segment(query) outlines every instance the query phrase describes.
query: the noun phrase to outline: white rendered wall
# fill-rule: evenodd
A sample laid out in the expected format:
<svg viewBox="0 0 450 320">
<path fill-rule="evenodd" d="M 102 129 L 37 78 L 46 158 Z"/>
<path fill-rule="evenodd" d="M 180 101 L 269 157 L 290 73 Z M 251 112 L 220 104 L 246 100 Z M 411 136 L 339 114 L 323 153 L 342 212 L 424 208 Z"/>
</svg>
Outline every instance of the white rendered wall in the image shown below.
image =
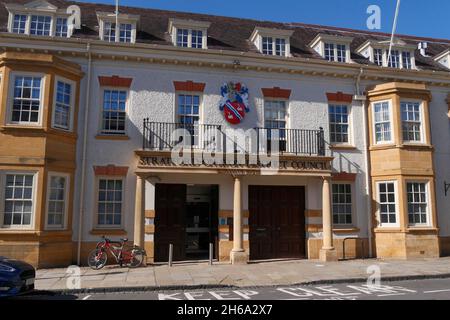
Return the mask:
<svg viewBox="0 0 450 320">
<path fill-rule="evenodd" d="M 206 83 L 201 110 L 203 123 L 227 125 L 219 109 L 220 88 L 225 81 L 243 82 L 249 89 L 251 111 L 246 116 L 243 122 L 234 128 L 249 129 L 263 125 L 263 96 L 260 88 L 280 87 L 293 90 L 288 104 L 289 128 L 312 129 L 324 128 L 328 140 L 328 104 L 326 93 L 339 91 L 354 94 L 354 79 L 347 80 L 284 74 L 235 71 L 226 71 L 215 69 L 188 68 L 184 66 L 163 66 L 143 63 L 139 64 L 129 63 L 125 66 L 117 63 L 95 61 L 92 70 L 90 109 L 88 120 L 88 147 L 87 154 L 85 202 L 86 213 L 83 222 L 83 241 L 96 240 L 88 233 L 93 229 L 96 200 L 93 166 L 104 166 L 110 164 L 129 167 L 125 188 L 126 188 L 124 220 L 124 228 L 128 233 L 128 237 L 132 238 L 134 222 L 135 170 L 138 161 L 133 151 L 142 148 L 142 123 L 144 118 L 149 118 L 153 121 L 175 122 L 175 92 L 173 81 L 191 81 Z M 98 140 L 94 137 L 99 133 L 101 110 L 101 89 L 97 77 L 113 75 L 133 78 L 128 106 L 127 133 L 131 140 L 126 141 L 116 141 Z M 365 172 L 363 146 L 363 115 L 361 105 L 356 101 L 351 109 L 352 139 L 358 150 L 332 153 L 336 158 L 333 163 L 334 170 L 359 174 L 354 186 L 355 193 L 356 225 L 365 233 L 367 211 L 364 193 L 365 189 L 364 176 Z M 243 182 L 245 186 L 249 184 L 268 184 L 307 185 L 307 209 L 321 209 L 321 182 L 317 179 L 301 179 L 274 177 L 246 177 Z M 229 177 L 213 176 L 175 176 L 167 174 L 159 176 L 164 182 L 210 184 L 219 184 L 220 192 L 220 209 L 227 210 L 232 209 L 232 182 Z M 79 189 L 83 131 L 83 112 L 85 97 L 86 75 L 82 82 L 82 90 L 79 120 L 78 162 L 76 184 Z M 152 188 L 147 188 L 146 196 L 146 210 L 155 205 L 152 201 Z M 79 206 L 75 200 L 74 224 L 77 225 Z M 244 193 L 244 208 L 247 208 L 247 195 Z M 76 197 L 80 199 L 78 189 Z"/>
</svg>

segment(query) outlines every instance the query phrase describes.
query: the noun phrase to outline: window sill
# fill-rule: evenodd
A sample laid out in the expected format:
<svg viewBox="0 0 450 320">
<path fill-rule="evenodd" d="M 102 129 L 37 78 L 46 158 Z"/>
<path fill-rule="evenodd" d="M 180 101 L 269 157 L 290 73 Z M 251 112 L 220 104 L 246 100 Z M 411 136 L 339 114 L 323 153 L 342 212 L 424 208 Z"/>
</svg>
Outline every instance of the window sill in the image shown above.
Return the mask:
<svg viewBox="0 0 450 320">
<path fill-rule="evenodd" d="M 41 231 L 33 230 L 35 229 L 17 228 L 8 228 L 0 227 L 0 234 L 22 234 L 27 235 L 31 234 L 33 235 L 37 235 L 42 232 Z"/>
<path fill-rule="evenodd" d="M 379 143 L 381 144 L 376 144 L 369 147 L 369 149 L 370 151 L 377 150 L 391 149 L 396 147 L 398 146 L 394 143 Z"/>
<path fill-rule="evenodd" d="M 333 230 L 334 233 L 343 233 L 341 234 L 350 233 L 359 233 L 360 231 L 360 229 L 356 227 L 334 227 Z"/>
<path fill-rule="evenodd" d="M 374 233 L 403 233 L 406 231 L 404 230 L 403 230 L 399 227 L 389 227 L 385 226 L 387 227 L 379 227 L 374 229 Z"/>
<path fill-rule="evenodd" d="M 349 144 L 331 144 L 330 147 L 331 150 L 357 150 L 357 147 Z"/>
<path fill-rule="evenodd" d="M 433 149 L 435 148 L 431 145 L 426 143 L 414 143 L 404 142 L 401 147 L 401 148 L 418 149 Z"/>
<path fill-rule="evenodd" d="M 439 232 L 439 228 L 424 226 L 420 226 L 416 227 L 412 226 L 409 226 L 407 229 L 408 232 L 413 233 L 425 233 L 429 232 L 432 233 L 437 233 Z"/>
<path fill-rule="evenodd" d="M 429 150 L 433 150 L 435 146 L 425 143 L 404 143 L 400 145 L 398 145 L 394 143 L 390 143 L 388 144 L 379 144 L 370 146 L 369 150 L 372 151 L 377 150 L 394 149 L 392 148 L 404 149 Z"/>
<path fill-rule="evenodd" d="M 91 236 L 92 235 L 101 235 L 99 236 L 106 235 L 113 235 L 118 236 L 123 235 L 127 235 L 127 231 L 126 231 L 122 229 L 94 229 L 90 231 Z"/>
<path fill-rule="evenodd" d="M 125 135 L 108 135 L 100 134 L 95 137 L 96 140 L 103 140 L 120 141 L 125 141 L 130 140 L 129 136 Z"/>
<path fill-rule="evenodd" d="M 45 132 L 45 128 L 43 126 L 35 125 L 29 125 L 11 124 L 8 124 L 0 126 L 0 131 L 10 131 L 23 130 L 35 132 Z"/>
</svg>

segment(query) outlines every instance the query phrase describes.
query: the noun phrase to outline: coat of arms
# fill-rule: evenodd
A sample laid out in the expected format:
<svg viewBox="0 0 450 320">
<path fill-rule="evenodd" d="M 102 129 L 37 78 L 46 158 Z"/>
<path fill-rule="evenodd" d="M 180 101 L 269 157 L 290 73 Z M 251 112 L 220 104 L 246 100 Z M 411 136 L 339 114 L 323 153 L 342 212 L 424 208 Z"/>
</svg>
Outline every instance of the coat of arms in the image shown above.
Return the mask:
<svg viewBox="0 0 450 320">
<path fill-rule="evenodd" d="M 222 98 L 220 102 L 220 110 L 224 112 L 224 115 L 227 122 L 234 125 L 241 123 L 244 118 L 246 113 L 250 112 L 248 100 L 248 89 L 244 84 L 238 83 L 229 82 L 224 84 L 221 88 L 221 92 Z"/>
</svg>

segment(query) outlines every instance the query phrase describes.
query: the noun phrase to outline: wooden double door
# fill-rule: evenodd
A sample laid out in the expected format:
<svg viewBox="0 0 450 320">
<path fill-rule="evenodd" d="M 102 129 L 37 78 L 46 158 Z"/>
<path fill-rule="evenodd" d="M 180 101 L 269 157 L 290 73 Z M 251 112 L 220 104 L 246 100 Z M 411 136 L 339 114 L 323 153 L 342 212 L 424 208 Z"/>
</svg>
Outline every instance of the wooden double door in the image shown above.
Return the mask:
<svg viewBox="0 0 450 320">
<path fill-rule="evenodd" d="M 250 214 L 249 223 L 250 231 L 249 235 L 250 245 L 250 259 L 254 260 L 288 258 L 305 258 L 305 240 L 305 188 L 297 186 L 249 186 L 249 210 Z"/>
</svg>

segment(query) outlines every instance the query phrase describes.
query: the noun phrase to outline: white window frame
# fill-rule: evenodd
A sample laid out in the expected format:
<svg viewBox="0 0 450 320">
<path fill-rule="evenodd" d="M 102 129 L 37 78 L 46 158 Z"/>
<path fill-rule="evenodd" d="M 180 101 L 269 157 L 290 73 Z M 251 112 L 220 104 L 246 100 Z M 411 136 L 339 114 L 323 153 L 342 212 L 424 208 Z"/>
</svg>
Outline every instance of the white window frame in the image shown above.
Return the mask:
<svg viewBox="0 0 450 320">
<path fill-rule="evenodd" d="M 393 117 L 393 113 L 392 100 L 382 100 L 378 101 L 372 102 L 372 116 L 373 122 L 372 129 L 373 141 L 374 145 L 392 144 L 394 141 L 394 136 Z M 388 141 L 377 141 L 376 136 L 376 124 L 377 124 L 375 120 L 375 104 L 380 104 L 385 103 L 387 102 L 389 107 L 389 111 L 390 135 L 390 140 Z"/>
<path fill-rule="evenodd" d="M 266 55 L 274 55 L 274 38 L 272 37 L 261 36 L 261 53 L 265 54 Z M 264 48 L 266 44 L 267 41 L 267 47 L 266 49 Z"/>
<path fill-rule="evenodd" d="M 180 90 L 175 92 L 175 99 L 173 123 L 180 124 L 181 124 L 180 120 L 179 119 L 180 114 L 179 113 L 179 97 L 180 95 L 195 96 L 199 96 L 199 111 L 198 116 L 199 118 L 197 123 L 192 123 L 193 127 L 195 125 L 202 126 L 204 117 L 203 112 L 203 92 L 193 91 L 184 91 Z M 197 145 L 203 146 L 204 144 L 203 140 L 204 138 L 204 133 L 200 126 L 198 129 Z"/>
<path fill-rule="evenodd" d="M 127 212 L 126 203 L 126 199 L 127 185 L 126 187 L 127 176 L 108 176 L 100 175 L 95 177 L 95 189 L 94 208 L 93 213 L 94 211 L 94 219 L 93 223 L 94 229 L 103 230 L 123 230 L 125 223 L 125 213 Z M 121 204 L 122 209 L 121 214 L 121 225 L 100 225 L 98 222 L 98 216 L 99 192 L 100 180 L 122 180 L 122 200 Z"/>
<path fill-rule="evenodd" d="M 383 49 L 379 48 L 372 48 L 372 55 L 373 57 L 372 62 L 376 65 L 382 67 L 380 66 L 384 66 L 383 51 Z M 378 59 L 378 61 L 375 60 L 376 56 Z M 377 56 L 377 51 L 380 54 L 378 55 Z"/>
<path fill-rule="evenodd" d="M 274 40 L 275 47 L 274 48 L 274 53 L 276 56 L 285 57 L 286 55 L 287 50 L 287 46 L 286 39 L 281 37 L 276 37 Z M 278 41 L 280 41 L 280 44 L 279 46 L 280 50 L 278 50 Z M 281 43 L 282 41 L 283 43 L 282 45 Z M 277 53 L 279 52 L 280 54 Z"/>
<path fill-rule="evenodd" d="M 355 186 L 355 182 L 353 181 L 332 181 L 331 189 L 331 193 L 332 197 L 331 196 L 332 210 L 332 215 L 333 227 L 336 229 L 350 227 L 352 227 L 356 225 L 356 207 Z M 334 211 L 333 204 L 334 206 L 333 195 L 333 185 L 350 185 L 351 191 L 350 193 L 351 197 L 351 217 L 352 223 L 350 224 L 335 224 L 334 221 Z"/>
<path fill-rule="evenodd" d="M 289 99 L 277 98 L 264 98 L 263 101 L 263 115 L 262 120 L 263 122 L 262 127 L 267 129 L 266 124 L 266 102 L 283 102 L 285 106 L 285 129 L 288 130 L 290 126 L 289 125 Z M 281 120 L 270 120 L 273 121 L 277 121 L 279 122 Z M 273 128 L 271 129 L 275 129 L 277 128 Z"/>
<path fill-rule="evenodd" d="M 266 97 L 263 99 L 262 112 L 262 123 L 261 128 L 267 129 L 280 130 L 280 128 L 269 128 L 266 124 L 266 102 L 283 102 L 285 106 L 285 125 L 284 140 L 280 138 L 282 137 L 279 131 L 278 134 L 280 141 L 285 141 L 286 150 L 292 150 L 293 147 L 289 144 L 296 142 L 289 139 L 290 121 L 290 99 L 278 98 Z M 264 145 L 267 143 L 261 140 L 260 139 L 260 144 L 259 149 L 260 147 L 262 151 L 265 147 L 269 148 L 269 145 Z M 263 137 L 268 137 L 269 132 L 265 130 L 262 133 Z M 281 120 L 268 120 L 271 121 L 275 121 L 279 122 Z M 280 148 L 281 144 L 278 147 Z M 266 139 L 269 140 L 271 139 Z"/>
<path fill-rule="evenodd" d="M 393 48 L 391 52 L 390 60 L 389 58 L 388 49 L 386 53 L 387 61 L 386 67 L 397 69 L 402 69 L 402 54 L 401 50 Z M 398 56 L 395 54 L 393 53 L 398 53 Z M 392 65 L 391 66 L 388 64 L 392 63 Z M 398 60 L 397 59 L 396 57 L 398 57 Z M 395 66 L 393 65 L 396 64 Z"/>
<path fill-rule="evenodd" d="M 119 35 L 119 42 L 122 43 L 133 43 L 133 30 L 134 28 L 132 23 L 119 23 L 118 33 Z M 122 27 L 124 27 L 124 37 L 122 38 L 126 41 L 122 41 L 121 33 L 122 31 Z M 130 29 L 128 31 L 125 27 L 130 25 Z M 126 32 L 130 32 L 129 37 L 125 35 Z"/>
<path fill-rule="evenodd" d="M 29 21 L 29 15 L 24 13 L 20 13 L 18 12 L 16 13 L 12 13 L 10 16 L 9 28 L 8 29 L 10 33 L 17 34 L 27 34 L 27 32 Z M 25 22 L 24 31 L 23 33 L 15 32 L 14 31 L 14 27 L 15 17 L 16 15 L 23 16 L 25 16 Z"/>
<path fill-rule="evenodd" d="M 73 131 L 74 117 L 75 100 L 75 96 L 77 91 L 76 82 L 62 77 L 57 76 L 55 77 L 54 88 L 53 106 L 52 115 L 52 127 L 53 129 L 71 132 Z M 57 98 L 57 86 L 58 82 L 62 82 L 71 85 L 71 95 L 69 118 L 70 116 L 69 123 L 69 127 L 67 128 L 57 127 L 55 124 L 55 117 Z"/>
<path fill-rule="evenodd" d="M 55 17 L 54 21 L 55 26 L 54 30 L 55 30 L 54 36 L 56 37 L 65 38 L 69 37 L 70 31 L 70 29 L 68 24 L 69 18 L 67 17 Z M 58 31 L 57 29 L 58 25 L 57 21 L 58 22 L 59 18 L 60 19 L 66 20 L 66 27 L 67 29 L 66 34 L 67 32 L 66 36 L 61 35 L 57 35 Z"/>
<path fill-rule="evenodd" d="M 46 75 L 42 73 L 26 72 L 19 71 L 21 72 L 12 72 L 9 77 L 10 81 L 9 80 L 8 96 L 7 117 L 6 117 L 8 125 L 13 125 L 33 127 L 42 127 L 42 122 L 44 110 L 43 109 L 46 102 L 44 99 L 45 95 L 44 93 L 45 87 Z M 29 77 L 41 77 L 40 100 L 39 112 L 38 121 L 37 123 L 33 123 L 21 121 L 12 121 L 12 115 L 14 99 L 14 85 L 16 76 Z"/>
<path fill-rule="evenodd" d="M 377 209 L 376 214 L 378 222 L 378 227 L 381 228 L 398 228 L 400 225 L 400 212 L 398 188 L 398 181 L 396 180 L 388 180 L 384 181 L 376 181 L 375 186 L 376 184 L 376 193 Z M 395 204 L 395 208 L 396 222 L 394 223 L 382 223 L 381 220 L 381 210 L 380 195 L 380 191 L 379 186 L 382 184 L 391 184 L 391 182 L 394 186 Z"/>
<path fill-rule="evenodd" d="M 412 69 L 412 53 L 409 51 L 401 51 L 401 56 L 402 62 L 401 60 L 402 69 L 408 69 L 408 70 Z M 409 64 L 408 62 L 405 67 L 405 54 L 409 54 Z"/>
<path fill-rule="evenodd" d="M 264 54 L 265 55 L 269 55 L 281 57 L 287 57 L 288 55 L 288 39 L 284 37 L 267 35 L 261 35 L 260 38 L 260 49 L 259 47 L 260 52 Z M 264 39 L 271 39 L 271 53 L 265 53 L 264 50 Z M 282 40 L 284 41 L 284 48 L 279 51 L 279 52 L 284 54 L 276 54 L 278 53 L 277 46 L 277 42 L 278 40 Z M 283 46 L 280 46 L 281 49 Z"/>
<path fill-rule="evenodd" d="M 136 22 L 128 21 L 123 20 L 119 19 L 118 24 L 120 24 L 115 26 L 115 41 L 110 41 L 105 39 L 104 34 L 105 23 L 107 23 L 116 24 L 116 23 L 115 19 L 101 19 L 100 22 L 99 30 L 99 34 L 100 40 L 111 43 L 132 44 L 134 44 L 136 41 L 137 30 L 137 26 Z M 131 42 L 121 42 L 120 39 L 120 26 L 123 24 L 127 24 L 131 25 L 132 29 L 131 30 Z"/>
<path fill-rule="evenodd" d="M 0 171 L 0 209 L 0 230 L 35 230 L 35 225 L 37 194 L 38 193 L 36 189 L 38 184 L 39 175 L 39 171 Z M 29 225 L 11 225 L 5 226 L 4 223 L 5 203 L 6 199 L 5 200 L 6 177 L 8 175 L 33 175 L 32 196 L 32 210 L 31 217 Z"/>
<path fill-rule="evenodd" d="M 400 102 L 400 120 L 401 122 L 402 134 L 401 138 L 404 144 L 408 144 L 412 145 L 417 144 L 422 144 L 426 143 L 426 139 L 427 137 L 426 135 L 424 121 L 425 121 L 424 102 L 423 100 L 413 99 L 401 99 Z M 418 141 L 405 141 L 403 135 L 403 130 L 402 109 L 402 103 L 417 103 L 419 104 L 420 124 L 420 140 Z"/>
<path fill-rule="evenodd" d="M 181 48 L 202 49 L 207 49 L 207 41 L 206 30 L 199 28 L 179 27 L 174 27 L 174 29 L 173 42 L 175 46 Z M 200 48 L 194 48 L 192 45 L 192 33 L 193 31 L 198 32 L 202 32 L 202 47 Z M 180 30 L 186 30 L 188 31 L 187 38 L 187 47 L 182 46 L 178 44 L 178 31 Z"/>
<path fill-rule="evenodd" d="M 45 225 L 46 230 L 66 230 L 68 224 L 69 202 L 70 192 L 69 192 L 71 184 L 70 183 L 70 174 L 66 173 L 54 172 L 48 172 L 47 185 L 46 204 L 45 219 L 46 222 Z M 64 214 L 63 225 L 61 226 L 49 225 L 49 213 L 51 182 L 51 177 L 61 177 L 65 178 L 64 203 Z"/>
<path fill-rule="evenodd" d="M 29 33 L 30 35 L 43 36 L 53 36 L 54 34 L 53 30 L 55 26 L 54 25 L 54 18 L 50 15 L 43 13 L 33 13 L 29 15 L 30 22 Z M 33 17 L 37 17 L 50 18 L 50 23 L 48 33 L 50 34 L 46 35 L 42 34 L 42 35 L 35 34 L 31 34 L 31 29 L 32 19 Z M 43 31 L 45 30 L 44 28 Z"/>
<path fill-rule="evenodd" d="M 353 130 L 352 126 L 353 122 L 352 115 L 352 104 L 340 102 L 336 102 L 330 101 L 328 103 L 328 118 L 330 138 L 330 143 L 335 146 L 344 145 L 346 146 L 354 144 L 353 139 Z M 330 106 L 345 106 L 347 107 L 348 127 L 348 133 L 347 131 L 348 138 L 348 142 L 335 142 L 331 141 L 331 125 L 329 109 Z"/>
<path fill-rule="evenodd" d="M 22 35 L 28 35 L 40 37 L 49 37 L 62 38 L 66 38 L 62 36 L 56 36 L 56 23 L 58 18 L 69 19 L 70 15 L 65 15 L 60 13 L 58 14 L 52 13 L 45 11 L 41 11 L 37 10 L 32 12 L 14 11 L 9 11 L 8 28 L 8 32 L 13 34 Z M 44 35 L 31 35 L 30 31 L 31 27 L 31 16 L 47 16 L 51 18 L 50 31 L 48 36 Z M 19 33 L 13 32 L 14 18 L 15 15 L 22 15 L 26 16 L 25 31 L 24 33 Z M 67 38 L 70 38 L 73 31 L 68 24 L 67 29 Z"/>
<path fill-rule="evenodd" d="M 407 219 L 408 227 L 413 228 L 427 227 L 431 227 L 433 225 L 432 216 L 433 218 L 432 212 L 432 208 L 430 200 L 431 199 L 430 186 L 430 181 L 428 180 L 422 180 L 418 179 L 420 180 L 406 180 L 405 183 L 405 193 L 406 191 L 405 198 L 406 203 Z M 423 224 L 417 223 L 409 223 L 409 218 L 408 199 L 408 195 L 407 184 L 409 183 L 421 183 L 425 184 L 425 190 L 426 200 L 427 210 L 426 215 L 427 219 L 427 223 Z"/>
<path fill-rule="evenodd" d="M 323 58 L 330 62 L 347 63 L 351 62 L 350 56 L 350 52 L 349 48 L 350 48 L 349 44 L 345 43 L 338 42 L 324 41 L 323 41 L 320 47 L 321 47 L 321 54 Z M 327 59 L 325 53 L 326 48 L 325 50 L 326 45 L 332 45 L 333 47 L 333 59 L 331 60 Z M 339 61 L 338 58 L 338 46 L 345 46 L 345 55 L 344 57 L 345 61 Z"/>
<path fill-rule="evenodd" d="M 394 51 L 398 51 L 399 53 L 399 58 L 398 67 L 391 67 L 395 69 L 416 70 L 416 65 L 415 60 L 414 51 L 400 47 L 397 46 L 392 48 L 392 52 Z M 376 65 L 377 65 L 375 61 L 375 50 L 381 50 L 382 52 L 382 65 L 379 66 L 382 67 L 389 67 L 388 57 L 388 53 L 389 49 L 385 47 L 375 46 L 376 47 L 371 47 L 370 54 L 370 61 Z M 410 68 L 406 68 L 404 65 L 403 60 L 403 54 L 405 53 L 409 53 L 410 55 Z"/>
<path fill-rule="evenodd" d="M 204 31 L 202 30 L 192 29 L 191 32 L 191 47 L 197 49 L 203 49 L 204 44 L 203 37 Z M 197 46 L 201 45 L 201 47 L 194 47 L 194 43 L 193 39 L 195 39 L 196 38 L 197 40 L 200 39 L 200 42 L 197 41 L 196 44 Z M 194 38 L 193 34 L 195 31 L 196 35 Z M 201 36 L 199 36 L 199 33 L 201 33 Z"/>
<path fill-rule="evenodd" d="M 176 28 L 176 41 L 175 45 L 178 47 L 185 48 L 190 48 L 192 44 L 192 33 L 191 35 L 192 30 L 185 28 Z M 178 33 L 181 33 L 182 41 L 179 41 L 178 38 L 180 34 Z M 186 38 L 186 43 L 184 40 L 185 36 Z M 183 45 L 186 44 L 186 46 Z M 191 41 L 190 39 L 191 37 Z"/>
<path fill-rule="evenodd" d="M 101 86 L 100 89 L 101 96 L 100 99 L 101 106 L 100 110 L 99 125 L 99 135 L 104 136 L 127 136 L 128 134 L 127 118 L 129 113 L 130 97 L 130 88 L 126 87 L 117 87 L 105 86 Z M 125 106 L 125 116 L 124 131 L 107 131 L 103 129 L 104 94 L 104 90 L 121 91 L 125 91 L 127 95 Z"/>
<path fill-rule="evenodd" d="M 353 42 L 353 37 L 324 34 L 320 33 L 313 39 L 311 43 L 309 43 L 309 47 L 315 51 L 325 60 L 329 62 L 344 63 L 352 63 L 351 54 L 351 49 L 350 51 L 352 40 Z M 345 58 L 344 56 L 345 61 L 338 61 L 338 46 L 345 46 Z M 326 58 L 325 49 L 326 45 L 333 45 L 333 59 Z"/>
<path fill-rule="evenodd" d="M 203 106 L 202 108 L 203 100 L 203 92 L 191 91 L 176 91 L 175 95 L 176 99 L 175 104 L 174 123 L 181 123 L 179 120 L 179 115 L 180 117 L 179 110 L 179 97 L 180 95 L 191 96 L 199 96 L 199 112 L 198 117 L 199 115 L 198 125 L 203 124 L 202 120 L 203 118 Z"/>
</svg>

